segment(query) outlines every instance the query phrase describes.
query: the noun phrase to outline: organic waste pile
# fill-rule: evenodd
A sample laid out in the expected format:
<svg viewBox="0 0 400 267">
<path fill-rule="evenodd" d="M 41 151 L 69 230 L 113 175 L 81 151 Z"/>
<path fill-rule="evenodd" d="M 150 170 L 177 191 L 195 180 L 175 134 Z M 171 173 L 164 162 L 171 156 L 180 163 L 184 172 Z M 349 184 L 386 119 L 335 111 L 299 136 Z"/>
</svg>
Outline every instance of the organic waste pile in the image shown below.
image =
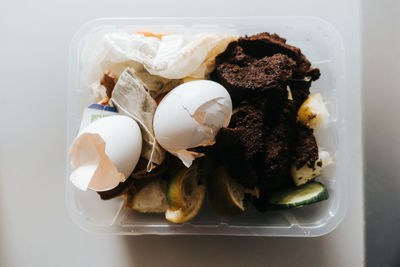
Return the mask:
<svg viewBox="0 0 400 267">
<path fill-rule="evenodd" d="M 322 169 L 332 163 L 331 155 L 319 147 L 315 135 L 315 131 L 323 131 L 329 123 L 329 114 L 320 93 L 310 94 L 311 83 L 320 77 L 320 69 L 313 68 L 299 48 L 286 44 L 286 40 L 276 34 L 262 33 L 250 36 L 240 37 L 233 34 L 207 33 L 188 34 L 165 34 L 117 32 L 106 34 L 93 52 L 88 73 L 94 104 L 85 110 L 79 133 L 71 146 L 70 154 L 73 171 L 70 178 L 73 184 L 82 190 L 95 190 L 105 200 L 117 197 L 126 198 L 126 207 L 144 213 L 163 213 L 168 221 L 179 223 L 191 221 L 199 212 L 206 198 L 219 216 L 233 216 L 244 212 L 246 206 L 252 206 L 261 212 L 278 209 L 296 208 L 328 199 L 328 190 L 322 183 L 315 181 Z"/>
</svg>

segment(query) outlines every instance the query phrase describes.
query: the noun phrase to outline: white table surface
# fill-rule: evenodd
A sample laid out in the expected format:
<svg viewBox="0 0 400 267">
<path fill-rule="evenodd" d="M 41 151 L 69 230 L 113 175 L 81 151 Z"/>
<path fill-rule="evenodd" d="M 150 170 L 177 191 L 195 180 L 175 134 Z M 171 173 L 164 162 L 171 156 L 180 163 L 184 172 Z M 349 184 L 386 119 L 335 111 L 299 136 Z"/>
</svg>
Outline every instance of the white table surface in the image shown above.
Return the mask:
<svg viewBox="0 0 400 267">
<path fill-rule="evenodd" d="M 351 190 L 347 215 L 338 228 L 326 236 L 314 238 L 291 238 L 192 236 L 104 236 L 87 233 L 78 228 L 68 216 L 65 206 L 64 195 L 66 147 L 66 92 L 69 43 L 74 33 L 84 22 L 99 17 L 170 16 L 254 16 L 281 15 L 309 15 L 322 17 L 337 27 L 344 39 L 346 52 L 347 88 L 357 95 L 360 90 L 360 39 L 360 1 L 335 0 L 273 1 L 232 1 L 226 6 L 220 1 L 142 1 L 80 1 L 76 0 L 62 1 L 38 0 L 34 1 L 8 1 L 0 6 L 0 90 L 2 98 L 0 123 L 0 266 L 255 266 L 362 266 L 364 261 L 364 234 L 362 191 L 362 155 L 357 155 L 353 158 L 355 167 L 348 180 L 348 185 Z M 361 120 L 353 115 L 354 125 L 351 130 L 361 137 Z M 360 99 L 355 99 L 353 104 L 360 107 Z M 357 146 L 362 142 L 355 139 L 353 145 Z"/>
</svg>

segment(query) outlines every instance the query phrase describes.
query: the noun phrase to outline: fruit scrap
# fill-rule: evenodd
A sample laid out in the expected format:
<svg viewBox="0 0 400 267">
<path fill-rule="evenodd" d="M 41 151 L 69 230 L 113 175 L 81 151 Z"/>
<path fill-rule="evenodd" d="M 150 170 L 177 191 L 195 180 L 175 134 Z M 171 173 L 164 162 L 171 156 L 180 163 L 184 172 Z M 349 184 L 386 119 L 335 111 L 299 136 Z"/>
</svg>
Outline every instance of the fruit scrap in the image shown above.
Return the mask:
<svg viewBox="0 0 400 267">
<path fill-rule="evenodd" d="M 163 36 L 167 35 L 169 34 L 163 33 L 158 34 L 154 33 L 145 31 L 138 31 L 135 33 L 140 34 L 142 34 L 147 37 L 155 37 L 161 40 Z"/>
<path fill-rule="evenodd" d="M 167 200 L 169 206 L 165 213 L 166 220 L 176 223 L 184 223 L 194 218 L 198 213 L 203 203 L 206 189 L 204 185 L 199 183 L 200 178 L 197 164 L 193 164 L 190 168 L 182 167 L 172 176 L 169 182 L 167 190 Z"/>
<path fill-rule="evenodd" d="M 243 200 L 245 195 L 245 188 L 233 180 L 228 174 L 224 166 L 219 166 L 207 180 L 207 188 L 210 202 L 214 210 L 220 215 L 225 217 L 239 214 L 243 212 L 244 210 Z"/>
</svg>

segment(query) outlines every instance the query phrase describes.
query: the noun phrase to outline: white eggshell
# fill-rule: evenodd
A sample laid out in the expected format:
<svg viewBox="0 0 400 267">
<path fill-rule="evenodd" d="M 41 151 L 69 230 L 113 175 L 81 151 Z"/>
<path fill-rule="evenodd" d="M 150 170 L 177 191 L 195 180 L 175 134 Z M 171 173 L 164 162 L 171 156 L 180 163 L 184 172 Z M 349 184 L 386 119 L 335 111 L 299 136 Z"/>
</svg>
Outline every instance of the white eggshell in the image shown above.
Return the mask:
<svg viewBox="0 0 400 267">
<path fill-rule="evenodd" d="M 163 148 L 174 154 L 178 151 L 198 146 L 204 146 L 214 144 L 216 134 L 221 127 L 226 127 L 229 123 L 232 112 L 232 102 L 229 94 L 223 86 L 218 83 L 207 80 L 197 80 L 188 82 L 180 85 L 167 94 L 156 109 L 153 124 L 156 139 Z"/>
<path fill-rule="evenodd" d="M 140 129 L 137 123 L 129 117 L 120 115 L 115 115 L 99 119 L 87 126 L 79 135 L 72 144 L 70 153 L 72 158 L 72 164 L 74 171 L 71 176 L 71 181 L 80 189 L 85 190 L 88 188 L 98 191 L 105 191 L 113 188 L 130 176 L 138 161 L 141 153 L 142 145 L 142 139 Z"/>
</svg>

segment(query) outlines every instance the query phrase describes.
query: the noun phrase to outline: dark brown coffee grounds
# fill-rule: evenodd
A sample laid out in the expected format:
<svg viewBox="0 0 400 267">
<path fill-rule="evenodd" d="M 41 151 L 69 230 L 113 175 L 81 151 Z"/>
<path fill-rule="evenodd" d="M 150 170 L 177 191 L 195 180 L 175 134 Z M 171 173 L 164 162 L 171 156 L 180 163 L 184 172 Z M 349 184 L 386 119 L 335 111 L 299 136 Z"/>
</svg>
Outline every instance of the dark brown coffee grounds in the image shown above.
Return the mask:
<svg viewBox="0 0 400 267">
<path fill-rule="evenodd" d="M 306 165 L 310 168 L 314 168 L 315 163 L 318 159 L 318 146 L 312 129 L 309 128 L 309 127 L 298 122 L 296 125 L 296 133 L 292 157 L 292 160 L 296 167 L 296 169 L 300 169 L 302 167 Z"/>
<path fill-rule="evenodd" d="M 228 128 L 221 129 L 216 138 L 216 144 L 212 149 L 216 159 L 223 162 L 232 178 L 244 186 L 250 188 L 257 186 L 260 190 L 260 198 L 253 199 L 253 203 L 258 210 L 263 211 L 267 208 L 265 200 L 272 191 L 289 184 L 293 184 L 290 175 L 290 168 L 293 163 L 297 166 L 307 164 L 313 167 L 318 157 L 318 148 L 312 130 L 305 126 L 296 123 L 297 112 L 301 104 L 308 98 L 311 82 L 319 78 L 320 74 L 318 69 L 311 68 L 311 64 L 298 48 L 286 44 L 286 40 L 275 34 L 262 33 L 248 37 L 240 38 L 237 42 L 232 42 L 225 51 L 216 57 L 216 67 L 211 77 L 222 84 L 229 92 L 232 98 L 235 110 Z M 290 90 L 291 99 L 288 99 Z"/>
</svg>

